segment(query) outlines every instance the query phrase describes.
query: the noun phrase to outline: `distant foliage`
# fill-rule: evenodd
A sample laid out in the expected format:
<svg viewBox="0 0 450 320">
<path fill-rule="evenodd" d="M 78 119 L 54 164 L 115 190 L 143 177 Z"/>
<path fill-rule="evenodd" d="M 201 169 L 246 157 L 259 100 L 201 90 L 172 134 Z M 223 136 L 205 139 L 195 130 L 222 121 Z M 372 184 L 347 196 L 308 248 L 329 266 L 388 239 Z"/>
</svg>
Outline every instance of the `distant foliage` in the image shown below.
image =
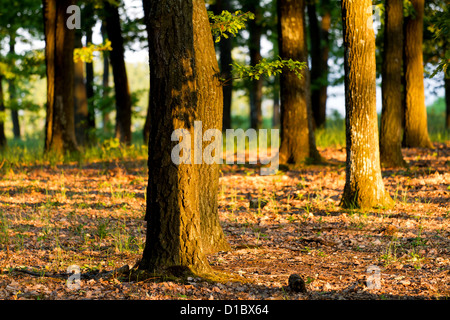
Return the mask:
<svg viewBox="0 0 450 320">
<path fill-rule="evenodd" d="M 82 61 L 84 62 L 91 63 L 93 59 L 94 55 L 94 52 L 99 51 L 111 51 L 112 49 L 110 40 L 106 40 L 105 44 L 97 45 L 90 43 L 88 45 L 81 48 L 75 48 L 74 51 L 74 62 Z"/>
</svg>

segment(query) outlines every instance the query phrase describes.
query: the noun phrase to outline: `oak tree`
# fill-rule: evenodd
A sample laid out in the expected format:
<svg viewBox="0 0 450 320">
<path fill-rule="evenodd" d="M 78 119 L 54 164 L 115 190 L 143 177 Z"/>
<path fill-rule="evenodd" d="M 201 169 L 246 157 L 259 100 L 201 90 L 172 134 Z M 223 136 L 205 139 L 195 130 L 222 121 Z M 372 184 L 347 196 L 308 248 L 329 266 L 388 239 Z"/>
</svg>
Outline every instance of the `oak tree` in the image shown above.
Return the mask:
<svg viewBox="0 0 450 320">
<path fill-rule="evenodd" d="M 74 67 L 73 57 L 74 45 L 74 30 L 67 28 L 66 22 L 69 17 L 67 10 L 68 6 L 72 5 L 76 2 L 72 0 L 43 0 L 45 32 L 45 40 L 46 44 L 45 48 L 47 83 L 47 108 L 46 125 L 45 152 L 51 151 L 62 152 L 78 150 L 75 136 L 74 115 L 73 77 Z"/>
<path fill-rule="evenodd" d="M 381 174 L 376 104 L 376 72 L 375 49 L 375 38 L 372 21 L 372 5 L 372 1 L 368 0 L 358 1 L 342 0 L 342 9 L 343 33 L 345 53 L 344 57 L 345 79 L 346 132 L 346 148 L 347 152 L 346 167 L 346 181 L 341 202 L 342 207 L 359 207 L 364 208 L 388 204 L 392 201 L 385 189 Z"/>
<path fill-rule="evenodd" d="M 281 120 L 281 131 L 280 162 L 298 164 L 308 159 L 319 160 L 320 156 L 316 148 L 312 117 L 310 89 L 310 74 L 308 68 L 302 69 L 302 78 L 297 77 L 294 73 L 286 71 L 281 74 L 280 78 Z M 288 58 L 298 61 L 307 61 L 308 54 L 306 42 L 305 23 L 305 1 L 296 1 L 278 0 L 278 15 L 279 23 L 278 27 L 279 45 L 279 50 L 280 56 L 284 59 Z"/>
<path fill-rule="evenodd" d="M 173 270 L 180 267 L 196 273 L 208 272 L 210 268 L 205 255 L 210 252 L 229 249 L 219 223 L 217 197 L 219 172 L 218 165 L 174 164 L 171 159 L 172 149 L 175 145 L 171 138 L 175 129 L 185 129 L 194 137 L 194 121 L 202 121 L 203 130 L 212 129 L 221 129 L 222 121 L 222 92 L 217 61 L 204 0 L 189 0 L 183 1 L 169 0 L 155 1 L 143 0 L 149 14 L 146 22 L 149 34 L 150 75 L 151 81 L 150 105 L 151 119 L 149 142 L 149 157 L 148 161 L 149 175 L 147 194 L 147 237 L 142 259 L 139 263 L 139 269 L 155 271 Z"/>
<path fill-rule="evenodd" d="M 403 45 L 403 0 L 386 0 L 385 9 L 385 21 L 384 44 L 382 68 L 382 109 L 380 135 L 380 155 L 381 163 L 386 166 L 402 167 L 406 165 L 401 151 L 403 134 L 402 129 L 403 116 L 402 93 L 402 67 Z"/>
</svg>

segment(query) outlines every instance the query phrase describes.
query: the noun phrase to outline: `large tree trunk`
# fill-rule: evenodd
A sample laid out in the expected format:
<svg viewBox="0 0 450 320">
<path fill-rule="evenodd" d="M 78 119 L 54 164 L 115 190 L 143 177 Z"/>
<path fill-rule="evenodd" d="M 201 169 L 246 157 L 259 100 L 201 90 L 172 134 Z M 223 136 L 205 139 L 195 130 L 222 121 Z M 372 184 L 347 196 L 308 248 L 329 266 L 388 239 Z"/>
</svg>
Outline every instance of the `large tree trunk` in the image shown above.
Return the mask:
<svg viewBox="0 0 450 320">
<path fill-rule="evenodd" d="M 74 64 L 74 91 L 75 131 L 77 142 L 80 146 L 85 146 L 89 140 L 89 132 L 88 119 L 89 115 L 88 106 L 87 93 L 86 86 L 84 80 L 84 63 L 81 59 Z M 75 38 L 75 48 L 82 48 L 82 38 L 81 31 L 77 30 Z"/>
<path fill-rule="evenodd" d="M 16 97 L 17 99 L 15 80 L 14 78 L 8 80 L 8 86 L 9 98 L 10 104 L 14 138 L 19 139 L 21 138 L 21 133 L 18 108 Z M 15 30 L 10 32 L 9 43 L 9 54 L 15 55 L 15 46 L 16 42 L 15 37 Z"/>
<path fill-rule="evenodd" d="M 380 136 L 380 156 L 381 162 L 384 166 L 397 167 L 402 167 L 406 165 L 402 155 L 402 140 L 403 136 L 402 131 L 403 114 L 402 93 L 400 89 L 402 86 L 402 67 L 403 45 L 403 0 L 386 0 L 385 9 L 384 54 L 382 68 L 382 110 Z"/>
<path fill-rule="evenodd" d="M 131 144 L 131 99 L 127 75 L 124 57 L 124 46 L 120 22 L 120 17 L 118 7 L 109 3 L 108 1 L 104 1 L 105 16 L 106 24 L 106 30 L 113 49 L 110 53 L 110 58 L 113 71 L 114 79 L 116 103 L 116 126 L 115 135 L 122 143 Z"/>
<path fill-rule="evenodd" d="M 424 0 L 411 0 L 411 4 L 415 7 L 415 18 L 410 16 L 405 19 L 404 68 L 405 86 L 405 146 L 411 147 L 433 148 L 432 142 L 429 138 L 427 124 L 427 115 L 425 103 L 424 84 L 423 50 L 422 46 L 423 42 L 423 28 Z"/>
<path fill-rule="evenodd" d="M 4 150 L 7 146 L 7 142 L 5 134 L 4 125 L 4 121 L 6 117 L 4 101 L 3 90 L 3 77 L 1 73 L 0 76 L 0 151 Z"/>
<path fill-rule="evenodd" d="M 261 39 L 263 30 L 261 24 L 263 19 L 262 10 L 259 0 L 247 0 L 243 10 L 248 11 L 252 11 L 255 15 L 255 19 L 248 22 L 249 42 L 248 42 L 250 61 L 250 65 L 254 66 L 259 63 L 262 58 L 261 53 Z M 263 78 L 262 77 L 258 80 L 254 80 L 250 81 L 249 88 L 250 112 L 250 127 L 257 130 L 261 128 L 263 120 L 262 117 Z"/>
<path fill-rule="evenodd" d="M 220 130 L 222 122 L 222 90 L 217 74 L 218 67 L 204 1 L 200 0 L 189 0 L 183 1 L 169 0 L 155 1 L 143 0 L 149 14 L 147 25 L 149 36 L 150 74 L 151 78 L 150 109 L 152 121 L 149 140 L 149 176 L 146 219 L 148 222 L 146 243 L 142 259 L 139 264 L 140 269 L 161 271 L 180 267 L 196 273 L 208 272 L 210 268 L 205 254 L 214 250 L 220 250 L 228 248 L 218 221 L 217 201 L 218 179 L 218 166 L 187 164 L 173 165 L 171 157 L 172 148 L 176 145 L 170 140 L 174 129 L 186 129 L 194 138 L 194 121 L 202 121 L 203 131 L 212 128 Z"/>
<path fill-rule="evenodd" d="M 297 164 L 309 159 L 320 160 L 320 156 L 316 148 L 312 119 L 311 101 L 310 92 L 310 76 L 309 69 L 306 67 L 302 72 L 302 79 L 300 79 L 292 72 L 288 70 L 284 70 L 280 77 L 281 117 L 281 135 L 280 158 L 280 163 L 292 163 Z M 291 59 L 301 61 L 307 61 L 308 56 L 305 33 L 305 24 L 304 17 L 305 1 L 296 1 L 278 0 L 279 38 L 279 46 L 280 56 L 284 59 Z"/>
<path fill-rule="evenodd" d="M 344 49 L 346 121 L 346 147 L 347 151 L 346 172 L 346 181 L 341 203 L 342 207 L 357 207 L 364 208 L 389 204 L 391 200 L 385 189 L 381 174 L 379 151 L 379 144 L 376 105 L 376 83 L 375 38 L 372 22 L 372 12 L 366 8 L 372 8 L 372 0 L 364 0 L 356 2 L 351 0 L 342 0 L 342 10 Z"/>
<path fill-rule="evenodd" d="M 73 73 L 74 67 L 73 60 L 74 38 L 74 30 L 69 30 L 66 26 L 66 22 L 69 16 L 66 12 L 68 6 L 73 5 L 75 1 L 71 0 L 43 0 L 44 10 L 45 32 L 45 37 L 46 45 L 45 49 L 47 72 L 47 107 L 46 128 L 45 151 L 65 152 L 78 150 L 75 135 L 74 117 L 73 78 Z"/>
<path fill-rule="evenodd" d="M 327 10 L 323 16 L 320 25 L 320 27 L 317 15 L 315 2 L 310 2 L 307 7 L 309 22 L 309 29 L 311 45 L 311 100 L 314 124 L 316 128 L 324 127 L 326 120 L 327 82 L 328 70 L 329 42 L 329 31 L 331 23 L 331 13 Z M 328 8 L 324 5 L 324 9 Z"/>
</svg>

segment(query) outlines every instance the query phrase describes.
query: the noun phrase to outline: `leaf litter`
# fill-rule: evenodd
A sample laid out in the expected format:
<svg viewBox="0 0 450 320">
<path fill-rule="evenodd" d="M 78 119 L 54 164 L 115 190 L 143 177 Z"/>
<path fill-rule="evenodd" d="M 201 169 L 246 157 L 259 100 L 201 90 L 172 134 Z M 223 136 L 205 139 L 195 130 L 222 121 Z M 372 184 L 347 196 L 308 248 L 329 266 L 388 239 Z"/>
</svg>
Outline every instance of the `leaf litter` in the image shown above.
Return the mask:
<svg viewBox="0 0 450 320">
<path fill-rule="evenodd" d="M 232 250 L 207 256 L 214 269 L 236 275 L 242 281 L 219 283 L 191 277 L 184 283 L 167 280 L 132 280 L 118 277 L 115 271 L 126 266 L 132 266 L 140 259 L 145 241 L 146 223 L 144 219 L 147 178 L 146 159 L 138 159 L 122 162 L 95 162 L 79 166 L 71 164 L 57 166 L 23 167 L 3 171 L 0 180 L 0 299 L 154 299 L 237 299 L 241 300 L 264 299 L 296 300 L 311 299 L 448 299 L 450 295 L 450 242 L 449 238 L 450 190 L 450 147 L 449 143 L 436 145 L 436 150 L 404 149 L 403 153 L 410 166 L 404 169 L 384 168 L 383 175 L 384 185 L 397 204 L 392 208 L 378 208 L 368 211 L 341 209 L 339 203 L 345 181 L 345 149 L 333 148 L 320 149 L 322 156 L 329 162 L 325 165 L 298 166 L 271 176 L 260 176 L 255 166 L 222 165 L 218 198 L 220 220 Z M 73 265 L 79 266 L 81 271 L 80 289 L 71 289 L 66 285 L 70 275 L 66 270 Z M 369 266 L 376 266 L 380 271 L 380 289 L 367 287 Z M 305 291 L 292 290 L 287 284 L 291 275 L 299 275 L 304 283 Z"/>
</svg>

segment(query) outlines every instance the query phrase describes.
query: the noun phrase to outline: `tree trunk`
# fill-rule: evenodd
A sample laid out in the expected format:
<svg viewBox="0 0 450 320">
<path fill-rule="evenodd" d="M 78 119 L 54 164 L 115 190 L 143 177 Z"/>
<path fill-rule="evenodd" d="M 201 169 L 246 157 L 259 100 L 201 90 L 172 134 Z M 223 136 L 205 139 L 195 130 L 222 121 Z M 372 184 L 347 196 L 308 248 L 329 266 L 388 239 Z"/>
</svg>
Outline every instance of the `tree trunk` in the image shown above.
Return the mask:
<svg viewBox="0 0 450 320">
<path fill-rule="evenodd" d="M 148 99 L 148 108 L 144 125 L 143 132 L 143 136 L 144 144 L 147 145 L 148 145 L 150 132 L 151 124 L 151 120 L 150 115 L 151 117 L 150 110 L 150 90 L 149 88 Z"/>
<path fill-rule="evenodd" d="M 74 4 L 74 0 L 43 0 L 44 10 L 45 32 L 45 37 L 46 45 L 45 49 L 47 72 L 47 106 L 46 127 L 45 152 L 53 151 L 57 152 L 78 151 L 75 135 L 74 116 L 73 79 L 73 73 L 74 67 L 73 60 L 74 38 L 74 30 L 69 30 L 66 26 L 66 22 L 69 16 L 66 12 L 67 7 Z"/>
<path fill-rule="evenodd" d="M 103 59 L 103 66 L 102 85 L 103 89 L 102 94 L 102 98 L 103 100 L 107 99 L 109 90 L 109 69 L 110 65 L 109 58 L 109 52 L 104 50 L 102 55 Z M 102 111 L 102 116 L 103 132 L 106 133 L 108 132 L 108 126 L 110 121 L 108 107 L 104 107 Z M 103 20 L 101 28 L 101 31 L 103 42 L 105 42 L 107 38 L 106 29 L 106 24 Z"/>
<path fill-rule="evenodd" d="M 385 190 L 381 174 L 379 151 L 379 144 L 376 105 L 376 73 L 375 50 L 375 37 L 372 22 L 372 15 L 371 11 L 372 5 L 372 0 L 364 0 L 357 2 L 350 0 L 342 0 L 342 9 L 344 50 L 345 86 L 346 120 L 346 147 L 347 151 L 346 172 L 346 181 L 341 202 L 341 206 L 349 208 L 354 207 L 366 208 L 386 205 L 392 201 Z"/>
<path fill-rule="evenodd" d="M 86 93 L 88 101 L 88 131 L 89 129 L 88 136 L 88 144 L 93 145 L 95 144 L 96 137 L 95 134 L 96 125 L 95 114 L 95 108 L 92 99 L 94 96 L 94 69 L 93 62 L 85 62 L 86 74 Z M 86 31 L 86 47 L 90 43 L 92 43 L 93 33 L 93 25 L 89 25 Z M 93 11 L 89 11 L 93 13 Z"/>
<path fill-rule="evenodd" d="M 262 11 L 259 0 L 247 0 L 245 11 L 252 11 L 255 15 L 255 19 L 248 22 L 249 41 L 248 48 L 249 46 L 250 65 L 254 66 L 259 63 L 262 58 L 261 53 L 261 40 L 263 29 L 262 31 L 261 21 L 263 20 Z M 263 78 L 262 77 L 258 80 L 251 80 L 249 86 L 250 110 L 250 127 L 257 130 L 261 128 L 263 120 L 262 115 Z"/>
<path fill-rule="evenodd" d="M 404 167 L 406 163 L 403 158 L 401 149 L 403 136 L 402 131 L 403 114 L 402 93 L 400 89 L 402 86 L 402 67 L 403 45 L 403 0 L 387 0 L 385 6 L 385 23 L 383 60 L 382 67 L 382 110 L 380 136 L 380 157 L 382 165 L 392 167 Z"/>
<path fill-rule="evenodd" d="M 280 88 L 279 77 L 275 76 L 274 86 L 273 88 L 274 92 L 273 97 L 273 114 L 272 125 L 275 129 L 280 127 Z"/>
<path fill-rule="evenodd" d="M 427 121 L 427 115 L 425 103 L 424 84 L 423 50 L 422 46 L 423 42 L 423 28 L 424 0 L 411 0 L 411 4 L 415 7 L 415 18 L 410 16 L 405 19 L 404 67 L 405 85 L 405 146 L 410 147 L 434 148 L 428 134 Z"/>
<path fill-rule="evenodd" d="M 123 143 L 130 145 L 131 143 L 131 99 L 125 63 L 124 56 L 124 47 L 120 21 L 120 17 L 118 7 L 104 0 L 104 8 L 105 12 L 106 30 L 113 49 L 110 53 L 110 58 L 113 71 L 116 102 L 116 123 L 115 136 Z"/>
<path fill-rule="evenodd" d="M 230 129 L 232 128 L 231 119 L 231 114 L 232 96 L 233 90 L 232 67 L 231 65 L 233 61 L 232 58 L 233 40 L 231 37 L 227 39 L 222 38 L 218 45 L 219 47 L 220 59 L 220 63 L 221 77 L 227 81 L 223 86 L 223 121 L 222 130 Z M 232 11 L 231 2 L 230 0 L 217 0 L 213 8 L 216 15 L 220 14 L 224 10 L 231 12 Z"/>
<path fill-rule="evenodd" d="M 446 78 L 444 79 L 445 85 L 445 92 L 446 110 L 446 129 L 450 129 L 450 78 Z"/>
<path fill-rule="evenodd" d="M 0 152 L 5 149 L 6 149 L 7 145 L 7 142 L 5 134 L 4 125 L 4 121 L 6 117 L 4 101 L 3 90 L 3 77 L 1 73 L 0 75 Z"/>
<path fill-rule="evenodd" d="M 146 117 L 143 130 L 143 136 L 144 144 L 148 146 L 150 132 L 151 128 L 150 108 L 151 100 L 150 91 L 151 83 L 149 84 L 148 101 L 148 105 Z M 144 2 L 144 23 L 146 24 L 147 28 L 147 38 L 150 39 L 150 32 L 148 28 L 147 21 L 148 21 L 150 12 L 149 11 L 149 6 Z"/>
<path fill-rule="evenodd" d="M 8 87 L 10 104 L 14 138 L 19 139 L 21 138 L 21 133 L 19 117 L 18 107 L 16 99 L 17 94 L 16 93 L 15 79 L 8 79 Z M 15 55 L 15 46 L 16 42 L 15 37 L 15 31 L 10 32 L 9 50 L 9 54 Z"/>
<path fill-rule="evenodd" d="M 309 27 L 311 46 L 311 100 L 313 116 L 313 124 L 315 128 L 324 127 L 326 120 L 327 83 L 328 70 L 329 38 L 329 31 L 331 23 L 331 16 L 329 10 L 323 15 L 320 27 L 317 15 L 315 2 L 311 2 L 307 5 L 309 21 Z"/>
<path fill-rule="evenodd" d="M 310 76 L 309 69 L 306 67 L 302 72 L 302 79 L 300 79 L 293 73 L 286 69 L 280 76 L 281 118 L 281 133 L 280 162 L 297 164 L 309 159 L 316 161 L 320 160 L 320 156 L 316 148 L 312 121 L 312 116 L 310 90 Z M 305 24 L 304 17 L 305 1 L 297 1 L 279 0 L 278 5 L 279 31 L 278 30 L 280 56 L 284 59 L 291 59 L 301 61 L 307 61 L 308 56 L 305 33 Z"/>
<path fill-rule="evenodd" d="M 74 91 L 75 131 L 77 142 L 80 146 L 85 146 L 89 140 L 89 132 L 88 119 L 89 115 L 88 108 L 87 93 L 86 86 L 84 80 L 84 62 L 80 60 L 74 64 Z M 82 38 L 81 31 L 77 30 L 75 38 L 75 48 L 82 48 Z"/>
<path fill-rule="evenodd" d="M 149 35 L 150 74 L 151 78 L 150 109 L 152 122 L 149 140 L 149 176 L 147 192 L 147 239 L 142 259 L 138 268 L 152 271 L 171 270 L 177 268 L 188 269 L 195 273 L 204 273 L 210 270 L 205 254 L 213 250 L 220 250 L 228 248 L 218 221 L 217 198 L 219 172 L 217 165 L 173 164 L 171 157 L 172 148 L 176 145 L 170 140 L 174 129 L 186 129 L 194 138 L 194 120 L 202 121 L 203 131 L 212 128 L 221 130 L 222 118 L 222 94 L 221 85 L 217 76 L 218 67 L 204 0 L 189 0 L 183 1 L 169 0 L 155 1 L 143 0 L 150 18 L 146 21 Z"/>
</svg>

